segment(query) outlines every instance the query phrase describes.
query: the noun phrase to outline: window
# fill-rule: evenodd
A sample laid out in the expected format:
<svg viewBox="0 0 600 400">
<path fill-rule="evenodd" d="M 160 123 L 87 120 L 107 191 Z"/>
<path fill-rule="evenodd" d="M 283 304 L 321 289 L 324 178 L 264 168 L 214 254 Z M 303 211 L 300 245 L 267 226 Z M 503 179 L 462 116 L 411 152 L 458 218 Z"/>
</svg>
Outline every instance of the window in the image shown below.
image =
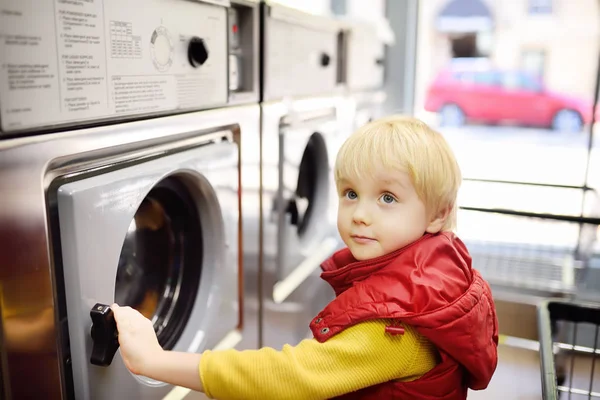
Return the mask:
<svg viewBox="0 0 600 400">
<path fill-rule="evenodd" d="M 539 78 L 530 74 L 526 73 L 520 73 L 520 87 L 525 90 L 538 93 L 543 91 L 543 87 L 542 83 Z"/>
<path fill-rule="evenodd" d="M 529 74 L 524 72 L 518 71 L 505 71 L 501 77 L 501 83 L 503 88 L 509 91 L 520 91 L 522 90 L 532 92 L 540 92 L 542 88 L 541 82 Z"/>
<path fill-rule="evenodd" d="M 484 72 L 479 72 L 475 74 L 475 83 L 482 85 L 489 86 L 499 86 L 501 83 L 501 74 L 496 71 L 488 71 Z"/>
<path fill-rule="evenodd" d="M 486 60 L 453 58 L 453 40 L 457 33 L 450 34 L 433 16 L 447 4 L 480 2 L 484 0 L 422 0 L 419 5 L 414 92 L 414 114 L 432 126 L 443 135 L 456 156 L 463 179 L 459 193 L 457 233 L 469 249 L 474 264 L 484 277 L 504 288 L 530 287 L 551 292 L 559 289 L 564 271 L 574 277 L 564 286 L 568 291 L 579 290 L 579 273 L 600 265 L 600 238 L 591 246 L 596 228 L 581 230 L 577 223 L 503 214 L 498 210 L 579 216 L 597 216 L 597 193 L 587 188 L 600 188 L 600 122 L 590 127 L 593 113 L 600 116 L 600 110 L 593 110 L 600 42 L 600 2 L 596 0 L 535 1 L 531 0 L 485 0 L 494 19 L 493 30 L 488 31 Z M 450 69 L 459 81 L 437 78 Z M 564 267 L 564 259 L 569 260 L 568 268 Z"/>
<path fill-rule="evenodd" d="M 552 14 L 552 0 L 529 0 L 529 14 L 531 15 Z"/>
<path fill-rule="evenodd" d="M 453 75 L 454 80 L 461 83 L 472 84 L 474 81 L 474 74 L 471 72 L 454 72 Z"/>
</svg>

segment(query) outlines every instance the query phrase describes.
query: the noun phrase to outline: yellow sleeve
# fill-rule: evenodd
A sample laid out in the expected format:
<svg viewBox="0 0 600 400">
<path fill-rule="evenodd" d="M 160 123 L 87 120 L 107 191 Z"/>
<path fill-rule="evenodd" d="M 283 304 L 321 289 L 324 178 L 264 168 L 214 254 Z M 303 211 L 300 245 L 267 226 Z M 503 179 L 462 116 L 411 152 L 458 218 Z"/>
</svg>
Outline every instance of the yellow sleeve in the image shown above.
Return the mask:
<svg viewBox="0 0 600 400">
<path fill-rule="evenodd" d="M 205 351 L 201 358 L 199 371 L 205 392 L 208 397 L 221 400 L 236 399 L 327 399 L 377 384 L 398 379 L 406 381 L 417 379 L 435 366 L 437 362 L 437 353 L 433 345 L 411 327 L 406 326 L 404 335 L 392 335 L 385 333 L 384 329 L 391 321 L 375 320 L 361 323 L 345 330 L 323 343 L 310 339 L 304 340 L 294 347 L 285 345 L 280 352 L 270 348 L 240 351 L 233 350 L 217 351 Z"/>
</svg>

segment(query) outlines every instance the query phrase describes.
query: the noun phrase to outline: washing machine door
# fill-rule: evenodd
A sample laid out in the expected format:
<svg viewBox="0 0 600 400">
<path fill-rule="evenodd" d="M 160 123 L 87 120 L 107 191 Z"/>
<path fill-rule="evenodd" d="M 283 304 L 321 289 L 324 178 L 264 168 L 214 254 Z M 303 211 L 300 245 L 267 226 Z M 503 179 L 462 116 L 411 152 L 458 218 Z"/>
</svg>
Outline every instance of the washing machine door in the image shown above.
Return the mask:
<svg viewBox="0 0 600 400">
<path fill-rule="evenodd" d="M 164 348 L 180 351 L 199 352 L 214 345 L 238 326 L 238 320 L 238 148 L 233 142 L 218 142 L 106 173 L 98 173 L 60 186 L 57 195 L 65 293 L 68 321 L 69 347 L 74 395 L 78 399 L 163 398 L 173 387 L 131 374 L 126 368 L 118 350 L 109 365 L 99 366 L 90 362 L 94 348 L 101 344 L 91 336 L 91 310 L 98 303 L 109 305 L 113 302 L 132 306 L 152 320 L 160 342 Z"/>
<path fill-rule="evenodd" d="M 275 302 L 281 302 L 312 274 L 319 269 L 320 263 L 333 253 L 342 243 L 336 228 L 337 214 L 337 192 L 333 179 L 333 168 L 336 154 L 340 144 L 340 133 L 337 121 L 333 117 L 330 121 L 326 119 L 314 129 L 290 126 L 281 129 L 279 138 L 280 148 L 279 164 L 280 179 L 276 205 L 278 205 L 277 270 L 277 280 L 273 292 Z"/>
</svg>

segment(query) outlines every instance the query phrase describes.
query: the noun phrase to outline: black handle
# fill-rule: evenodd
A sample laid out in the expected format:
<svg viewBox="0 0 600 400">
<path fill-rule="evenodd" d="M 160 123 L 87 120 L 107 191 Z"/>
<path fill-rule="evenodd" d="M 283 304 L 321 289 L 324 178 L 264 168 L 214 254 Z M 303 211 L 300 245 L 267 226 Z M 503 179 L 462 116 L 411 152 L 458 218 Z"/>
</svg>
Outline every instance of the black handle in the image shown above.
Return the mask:
<svg viewBox="0 0 600 400">
<path fill-rule="evenodd" d="M 118 337 L 118 332 L 112 309 L 107 305 L 98 303 L 91 309 L 90 314 L 92 321 L 91 335 L 93 342 L 92 352 L 90 362 L 95 365 L 102 366 L 109 366 L 119 346 Z"/>
</svg>

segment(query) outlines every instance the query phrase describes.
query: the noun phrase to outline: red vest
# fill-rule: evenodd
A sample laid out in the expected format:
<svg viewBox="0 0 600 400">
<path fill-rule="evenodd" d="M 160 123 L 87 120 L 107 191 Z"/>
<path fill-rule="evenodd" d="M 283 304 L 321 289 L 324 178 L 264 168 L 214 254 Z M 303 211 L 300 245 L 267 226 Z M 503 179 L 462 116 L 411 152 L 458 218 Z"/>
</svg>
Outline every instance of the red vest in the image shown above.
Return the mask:
<svg viewBox="0 0 600 400">
<path fill-rule="evenodd" d="M 321 277 L 333 287 L 337 297 L 313 319 L 310 325 L 313 335 L 319 342 L 323 342 L 350 326 L 366 320 L 379 319 L 392 319 L 414 327 L 437 347 L 442 361 L 418 380 L 410 382 L 387 382 L 339 397 L 343 399 L 427 399 L 466 400 L 468 388 L 478 390 L 486 388 L 497 366 L 498 323 L 490 288 L 477 270 L 471 268 L 471 258 L 463 242 L 452 233 L 446 232 L 434 235 L 427 234 L 415 242 L 393 253 L 372 260 L 356 261 L 347 248 L 337 252 L 321 266 L 323 270 Z"/>
</svg>

